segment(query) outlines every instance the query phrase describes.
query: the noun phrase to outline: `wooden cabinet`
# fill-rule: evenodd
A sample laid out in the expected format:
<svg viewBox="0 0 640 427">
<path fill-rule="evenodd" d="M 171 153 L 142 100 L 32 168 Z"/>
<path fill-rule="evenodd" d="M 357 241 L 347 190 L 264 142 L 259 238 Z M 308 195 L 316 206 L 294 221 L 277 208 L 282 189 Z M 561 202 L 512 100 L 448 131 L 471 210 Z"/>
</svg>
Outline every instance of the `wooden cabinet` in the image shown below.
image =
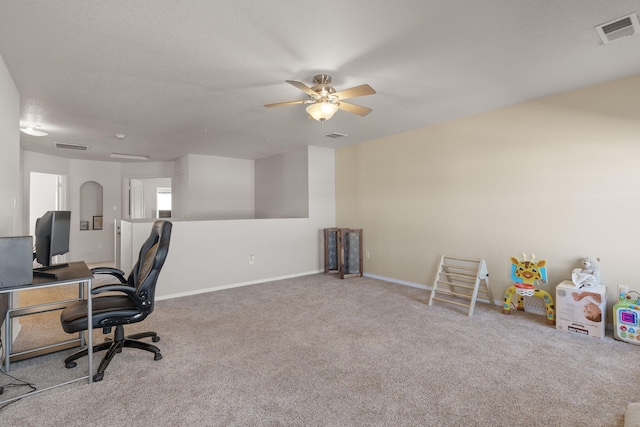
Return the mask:
<svg viewBox="0 0 640 427">
<path fill-rule="evenodd" d="M 362 229 L 332 228 L 324 229 L 325 233 L 325 274 L 338 273 L 341 279 L 352 277 L 361 277 L 363 273 L 363 236 Z"/>
</svg>

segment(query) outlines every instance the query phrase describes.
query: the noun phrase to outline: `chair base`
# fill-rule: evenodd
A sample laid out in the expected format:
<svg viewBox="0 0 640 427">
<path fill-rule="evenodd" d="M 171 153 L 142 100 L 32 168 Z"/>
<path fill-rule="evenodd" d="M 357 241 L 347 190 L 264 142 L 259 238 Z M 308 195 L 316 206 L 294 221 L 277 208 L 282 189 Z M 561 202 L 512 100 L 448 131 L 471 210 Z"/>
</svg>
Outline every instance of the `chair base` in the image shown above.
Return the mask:
<svg viewBox="0 0 640 427">
<path fill-rule="evenodd" d="M 93 352 L 107 350 L 107 351 L 99 366 L 97 371 L 93 378 L 93 381 L 101 381 L 104 376 L 104 372 L 115 355 L 121 352 L 124 347 L 135 348 L 154 353 L 154 360 L 161 360 L 162 356 L 158 347 L 138 340 L 144 338 L 151 337 L 154 343 L 160 341 L 160 337 L 154 332 L 147 332 L 135 334 L 125 337 L 123 325 L 120 325 L 116 327 L 113 339 L 107 338 L 104 343 L 93 346 Z M 88 348 L 77 352 L 65 359 L 65 367 L 69 369 L 77 366 L 75 360 L 88 355 Z"/>
</svg>

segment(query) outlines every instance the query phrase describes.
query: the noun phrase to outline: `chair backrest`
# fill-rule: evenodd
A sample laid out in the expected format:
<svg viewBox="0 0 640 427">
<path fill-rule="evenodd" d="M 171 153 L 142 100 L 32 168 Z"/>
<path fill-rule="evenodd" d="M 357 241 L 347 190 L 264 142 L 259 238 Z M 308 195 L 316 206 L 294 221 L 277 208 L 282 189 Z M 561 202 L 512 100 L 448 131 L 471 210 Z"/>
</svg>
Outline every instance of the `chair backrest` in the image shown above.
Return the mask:
<svg viewBox="0 0 640 427">
<path fill-rule="evenodd" d="M 151 232 L 149 236 L 144 243 L 140 251 L 138 260 L 128 278 L 127 283 L 137 289 L 136 293 L 145 303 L 145 313 L 148 314 L 153 311 L 155 290 L 157 280 L 161 269 L 166 259 L 168 252 L 172 227 L 172 223 L 168 221 L 159 221 L 154 222 Z"/>
</svg>

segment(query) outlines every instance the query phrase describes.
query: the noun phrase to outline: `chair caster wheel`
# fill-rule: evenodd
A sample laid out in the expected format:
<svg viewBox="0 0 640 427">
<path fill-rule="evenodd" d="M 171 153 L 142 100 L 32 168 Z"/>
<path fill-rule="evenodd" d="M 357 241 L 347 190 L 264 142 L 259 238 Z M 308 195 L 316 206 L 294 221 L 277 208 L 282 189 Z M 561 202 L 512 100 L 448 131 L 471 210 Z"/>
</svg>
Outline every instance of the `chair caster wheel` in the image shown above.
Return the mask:
<svg viewBox="0 0 640 427">
<path fill-rule="evenodd" d="M 152 342 L 156 342 L 160 341 L 160 337 L 159 336 L 155 336 L 152 338 Z"/>
<path fill-rule="evenodd" d="M 102 373 L 94 375 L 93 380 L 95 382 L 101 381 L 103 379 L 104 375 L 104 373 Z"/>
<path fill-rule="evenodd" d="M 154 360 L 157 361 L 162 359 L 162 355 L 160 353 L 156 353 L 154 357 Z"/>
<path fill-rule="evenodd" d="M 77 366 L 77 363 L 72 361 L 73 362 L 66 363 L 65 366 L 68 370 L 69 369 L 73 368 Z"/>
</svg>

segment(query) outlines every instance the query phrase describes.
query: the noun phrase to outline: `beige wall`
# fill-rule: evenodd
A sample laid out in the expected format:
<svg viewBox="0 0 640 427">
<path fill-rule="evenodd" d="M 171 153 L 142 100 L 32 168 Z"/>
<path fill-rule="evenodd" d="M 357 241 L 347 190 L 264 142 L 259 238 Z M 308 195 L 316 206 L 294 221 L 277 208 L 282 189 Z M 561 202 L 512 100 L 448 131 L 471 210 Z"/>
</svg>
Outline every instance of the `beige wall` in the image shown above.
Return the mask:
<svg viewBox="0 0 640 427">
<path fill-rule="evenodd" d="M 376 140 L 338 150 L 336 154 L 336 212 L 338 226 L 364 228 L 365 250 L 370 252 L 370 259 L 365 259 L 365 273 L 418 284 L 431 286 L 440 256 L 445 255 L 487 260 L 494 297 L 498 301 L 509 285 L 510 257 L 533 252 L 537 257 L 548 261 L 549 284 L 546 290 L 553 292 L 556 284 L 569 277 L 581 256 L 601 257 L 602 281 L 609 286 L 609 302 L 614 301 L 616 285 L 622 283 L 640 292 L 640 280 L 634 272 L 640 258 L 640 76 L 626 79 Z"/>
</svg>

